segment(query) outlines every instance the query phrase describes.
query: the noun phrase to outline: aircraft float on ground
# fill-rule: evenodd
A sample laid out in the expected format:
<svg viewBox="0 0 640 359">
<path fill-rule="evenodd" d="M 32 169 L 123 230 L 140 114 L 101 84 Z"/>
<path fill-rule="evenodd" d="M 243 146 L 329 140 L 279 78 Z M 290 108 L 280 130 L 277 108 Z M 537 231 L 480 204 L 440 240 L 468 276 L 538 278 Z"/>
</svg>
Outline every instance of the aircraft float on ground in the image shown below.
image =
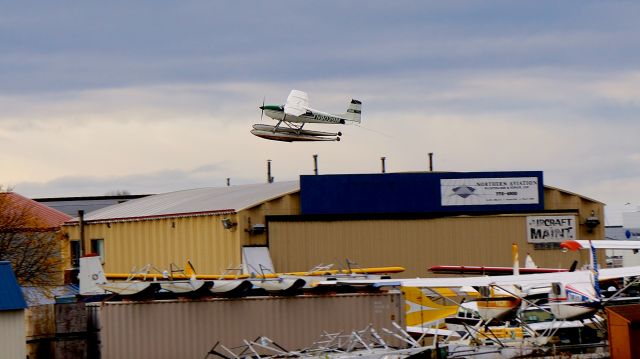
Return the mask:
<svg viewBox="0 0 640 359">
<path fill-rule="evenodd" d="M 279 122 L 275 126 L 264 124 L 254 124 L 253 128 L 250 132 L 256 136 L 271 140 L 290 142 L 299 141 L 340 141 L 341 132 L 330 132 L 302 129 L 307 123 L 330 124 L 345 124 L 350 122 L 357 123 L 361 123 L 361 112 L 362 102 L 354 99 L 352 99 L 345 114 L 333 114 L 313 109 L 309 107 L 308 93 L 297 90 L 292 90 L 289 95 L 284 105 L 267 105 L 263 104 L 260 108 L 262 110 L 261 119 L 263 114 Z"/>
<path fill-rule="evenodd" d="M 80 258 L 80 295 L 104 294 L 105 291 L 123 296 L 147 296 L 162 290 L 176 294 L 204 295 L 209 294 L 238 297 L 245 295 L 253 288 L 260 288 L 272 294 L 296 294 L 298 290 L 314 288 L 319 281 L 334 280 L 339 278 L 364 279 L 378 279 L 389 278 L 388 274 L 401 272 L 405 269 L 400 267 L 351 268 L 347 269 L 332 269 L 328 266 L 317 267 L 305 272 L 270 273 L 252 274 L 197 274 L 191 263 L 187 262 L 185 270 L 173 271 L 160 271 L 148 265 L 133 273 L 105 273 L 99 257 L 94 255 L 88 255 Z"/>
</svg>

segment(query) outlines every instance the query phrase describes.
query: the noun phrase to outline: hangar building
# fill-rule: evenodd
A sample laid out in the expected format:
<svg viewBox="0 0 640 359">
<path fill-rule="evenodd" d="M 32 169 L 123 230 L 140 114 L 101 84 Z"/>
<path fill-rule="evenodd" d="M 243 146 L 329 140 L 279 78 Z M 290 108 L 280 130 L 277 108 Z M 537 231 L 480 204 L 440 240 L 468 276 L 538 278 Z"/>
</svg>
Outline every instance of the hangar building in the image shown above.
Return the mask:
<svg viewBox="0 0 640 359">
<path fill-rule="evenodd" d="M 97 252 L 102 256 L 106 272 L 128 272 L 133 267 L 150 263 L 162 269 L 191 260 L 199 273 L 219 273 L 248 261 L 249 249 L 268 248 L 274 268 L 279 272 L 307 270 L 319 264 L 343 265 L 347 258 L 363 267 L 402 266 L 408 269 L 401 276 L 427 276 L 427 267 L 435 265 L 458 265 L 511 266 L 511 243 L 519 244 L 521 260 L 529 252 L 540 267 L 569 267 L 575 259 L 582 265 L 589 262 L 585 253 L 561 253 L 558 243 L 570 239 L 604 239 L 604 205 L 600 202 L 563 190 L 543 185 L 543 172 L 537 171 L 515 172 L 432 172 L 301 176 L 298 181 L 187 190 L 144 197 L 95 211 L 66 223 L 63 227 L 69 241 L 70 256 L 84 248 L 84 252 Z"/>
</svg>

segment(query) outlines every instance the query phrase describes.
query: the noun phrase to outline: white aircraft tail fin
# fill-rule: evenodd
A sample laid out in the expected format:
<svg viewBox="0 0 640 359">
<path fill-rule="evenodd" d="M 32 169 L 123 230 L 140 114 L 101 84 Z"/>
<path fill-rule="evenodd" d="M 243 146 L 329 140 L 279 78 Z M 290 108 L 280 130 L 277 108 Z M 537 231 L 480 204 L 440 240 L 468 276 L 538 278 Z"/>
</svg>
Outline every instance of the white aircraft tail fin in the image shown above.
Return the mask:
<svg viewBox="0 0 640 359">
<path fill-rule="evenodd" d="M 525 261 L 525 268 L 538 268 L 534 261 L 529 253 L 528 252 Z"/>
<path fill-rule="evenodd" d="M 97 285 L 100 284 L 104 284 L 107 282 L 99 256 L 87 256 L 80 258 L 80 263 L 79 282 L 80 286 L 79 293 L 82 295 L 102 294 L 106 292 Z"/>
<path fill-rule="evenodd" d="M 350 103 L 346 113 L 341 116 L 345 117 L 347 120 L 359 123 L 361 122 L 361 114 L 362 102 L 358 100 L 352 99 Z"/>
</svg>

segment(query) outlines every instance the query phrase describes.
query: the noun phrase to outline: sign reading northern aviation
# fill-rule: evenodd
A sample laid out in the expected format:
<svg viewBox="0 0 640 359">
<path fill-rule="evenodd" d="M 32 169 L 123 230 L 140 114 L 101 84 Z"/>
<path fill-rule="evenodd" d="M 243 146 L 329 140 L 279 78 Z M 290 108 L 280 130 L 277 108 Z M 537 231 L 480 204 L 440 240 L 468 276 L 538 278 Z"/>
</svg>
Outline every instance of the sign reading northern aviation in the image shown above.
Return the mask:
<svg viewBox="0 0 640 359">
<path fill-rule="evenodd" d="M 527 239 L 529 243 L 539 243 L 562 242 L 576 239 L 576 217 L 571 215 L 564 216 L 527 216 Z"/>
<path fill-rule="evenodd" d="M 441 195 L 441 206 L 495 205 L 530 204 L 539 204 L 539 182 L 537 177 L 504 177 L 502 178 L 472 178 L 440 179 Z"/>
</svg>

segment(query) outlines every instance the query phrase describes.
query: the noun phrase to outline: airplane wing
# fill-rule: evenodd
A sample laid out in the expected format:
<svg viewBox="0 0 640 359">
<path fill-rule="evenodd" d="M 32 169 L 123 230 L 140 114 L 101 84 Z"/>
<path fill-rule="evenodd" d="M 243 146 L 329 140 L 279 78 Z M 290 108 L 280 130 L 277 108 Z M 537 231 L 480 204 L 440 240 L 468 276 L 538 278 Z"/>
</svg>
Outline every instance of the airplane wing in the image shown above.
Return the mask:
<svg viewBox="0 0 640 359">
<path fill-rule="evenodd" d="M 437 274 L 464 274 L 487 275 L 508 275 L 513 274 L 513 267 L 482 266 L 473 266 L 441 265 L 428 267 L 428 271 Z M 563 272 L 569 271 L 568 269 L 558 268 L 528 268 L 519 268 L 520 274 L 533 274 L 540 273 Z"/>
<path fill-rule="evenodd" d="M 599 270 L 599 280 L 604 280 L 620 278 L 629 277 L 640 276 L 640 266 L 635 266 L 631 267 L 609 268 L 604 268 Z"/>
<path fill-rule="evenodd" d="M 292 90 L 289 95 L 287 99 L 286 103 L 284 107 L 284 113 L 287 115 L 299 116 L 300 115 L 306 113 L 309 106 L 308 94 L 305 92 L 297 90 Z"/>
<path fill-rule="evenodd" d="M 592 240 L 591 243 L 595 249 L 640 249 L 640 241 L 636 240 Z M 561 243 L 561 247 L 572 250 L 583 249 L 590 249 L 590 241 L 586 240 L 569 240 Z"/>
<path fill-rule="evenodd" d="M 427 287 L 433 288 L 438 287 L 444 288 L 449 287 L 480 286 L 486 286 L 497 285 L 501 286 L 514 285 L 519 285 L 524 289 L 550 285 L 555 282 L 570 283 L 574 284 L 582 283 L 587 284 L 591 283 L 591 271 L 576 271 L 574 272 L 565 272 L 534 274 L 520 275 L 494 276 L 462 277 L 436 278 L 422 278 L 400 279 L 376 280 L 349 280 L 327 281 L 319 283 L 322 285 L 334 285 L 338 284 L 355 285 L 392 286 Z"/>
</svg>

